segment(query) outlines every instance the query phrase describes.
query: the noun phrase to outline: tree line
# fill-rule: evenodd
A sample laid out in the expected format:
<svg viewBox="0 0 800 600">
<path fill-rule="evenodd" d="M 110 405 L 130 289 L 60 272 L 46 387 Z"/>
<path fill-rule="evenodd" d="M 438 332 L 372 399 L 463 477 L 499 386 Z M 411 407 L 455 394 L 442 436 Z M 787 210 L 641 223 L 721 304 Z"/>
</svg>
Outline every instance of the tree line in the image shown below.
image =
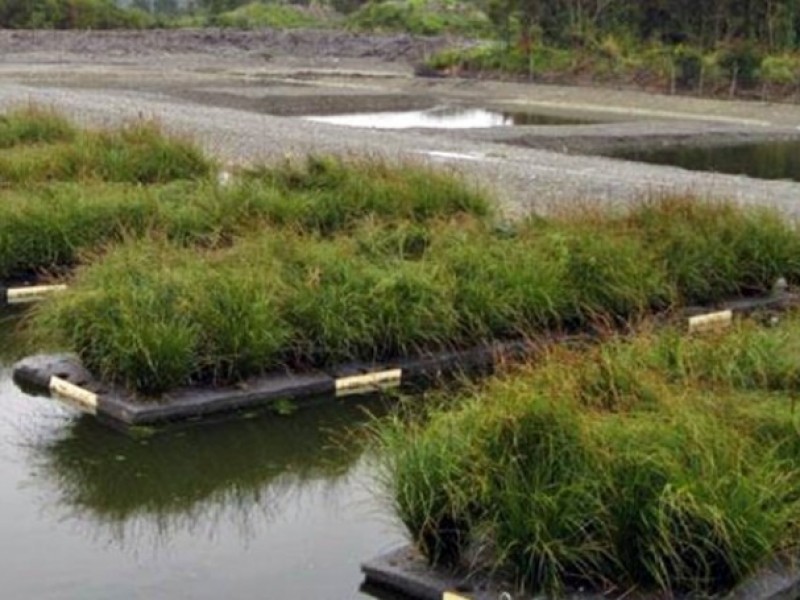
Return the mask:
<svg viewBox="0 0 800 600">
<path fill-rule="evenodd" d="M 490 0 L 489 13 L 499 28 L 507 30 L 516 24 L 526 32 L 532 28 L 547 41 L 561 43 L 577 43 L 592 36 L 608 34 L 633 36 L 637 40 L 658 39 L 665 42 L 684 43 L 706 48 L 722 42 L 747 41 L 766 46 L 773 50 L 797 49 L 800 38 L 800 0 Z"/>
<path fill-rule="evenodd" d="M 110 0 L 0 0 L 0 27 L 15 29 L 32 29 L 36 28 L 59 29 L 95 29 L 140 28 L 148 25 L 147 15 L 141 11 L 123 9 Z"/>
<path fill-rule="evenodd" d="M 749 42 L 772 51 L 788 51 L 800 48 L 800 0 L 461 0 L 461 4 L 470 5 L 485 12 L 494 24 L 497 36 L 519 36 L 524 39 L 537 38 L 546 43 L 574 46 L 605 35 L 629 38 L 633 41 L 657 40 L 668 43 L 683 44 L 706 49 L 722 43 Z M 146 17 L 153 14 L 172 15 L 186 12 L 213 15 L 234 9 L 253 0 L 0 0 L 0 27 L 21 28 L 106 28 L 146 26 Z M 383 4 L 385 0 L 354 0 L 344 3 L 351 10 L 366 4 Z M 292 0 L 292 4 L 308 4 L 311 0 Z M 340 9 L 341 2 L 323 0 Z"/>
</svg>

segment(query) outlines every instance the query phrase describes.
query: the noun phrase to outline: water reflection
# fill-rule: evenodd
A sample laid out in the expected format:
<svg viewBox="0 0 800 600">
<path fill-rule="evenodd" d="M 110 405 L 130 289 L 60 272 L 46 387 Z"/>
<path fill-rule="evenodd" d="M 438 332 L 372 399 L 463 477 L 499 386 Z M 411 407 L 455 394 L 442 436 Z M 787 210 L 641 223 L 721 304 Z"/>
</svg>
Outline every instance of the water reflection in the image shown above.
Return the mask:
<svg viewBox="0 0 800 600">
<path fill-rule="evenodd" d="M 691 170 L 738 174 L 764 179 L 788 179 L 800 181 L 800 141 L 788 141 L 786 142 L 769 142 L 717 147 L 681 147 L 629 150 L 613 153 L 613 157 L 643 162 L 675 166 Z"/>
<path fill-rule="evenodd" d="M 218 527 L 237 527 L 244 538 L 255 535 L 273 519 L 301 504 L 303 494 L 324 494 L 326 488 L 334 489 L 357 463 L 363 451 L 358 426 L 367 420 L 367 411 L 382 411 L 383 401 L 374 398 L 365 405 L 339 403 L 302 411 L 287 417 L 264 414 L 158 433 L 141 439 L 119 434 L 87 416 L 75 420 L 61 436 L 32 445 L 38 478 L 54 492 L 50 503 L 59 511 L 103 529 L 113 543 L 139 545 L 147 535 L 155 545 L 181 531 L 212 535 Z"/>
<path fill-rule="evenodd" d="M 0 368 L 4 364 L 8 364 L 21 357 L 24 353 L 24 345 L 20 331 L 20 320 L 23 313 L 23 309 L 6 307 L 0 307 Z"/>
<path fill-rule="evenodd" d="M 432 128 L 444 129 L 461 129 L 533 125 L 574 125 L 591 123 L 586 120 L 523 112 L 502 112 L 477 108 L 451 107 L 444 106 L 426 110 L 416 111 L 361 113 L 319 116 L 308 116 L 303 118 L 311 121 L 345 126 L 380 129 Z"/>
<path fill-rule="evenodd" d="M 343 402 L 297 412 L 289 417 L 266 414 L 170 429 L 145 437 L 127 437 L 48 398 L 26 396 L 11 382 L 7 364 L 25 351 L 16 328 L 18 315 L 0 311 L 0 515 L 3 597 L 14 598 L 105 600 L 109 598 L 169 598 L 216 599 L 220 597 L 319 598 L 359 598 L 360 562 L 398 545 L 404 539 L 370 489 L 374 481 L 358 428 L 368 420 L 365 409 L 379 414 L 386 406 L 381 398 Z"/>
</svg>

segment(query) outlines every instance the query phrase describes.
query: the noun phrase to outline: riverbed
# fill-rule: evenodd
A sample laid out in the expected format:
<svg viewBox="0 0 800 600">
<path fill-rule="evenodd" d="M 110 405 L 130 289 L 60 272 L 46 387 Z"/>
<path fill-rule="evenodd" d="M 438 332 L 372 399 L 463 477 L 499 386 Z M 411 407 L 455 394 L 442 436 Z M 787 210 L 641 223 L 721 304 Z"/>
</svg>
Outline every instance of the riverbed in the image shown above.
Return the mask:
<svg viewBox="0 0 800 600">
<path fill-rule="evenodd" d="M 404 36 L 366 36 L 337 32 L 250 32 L 221 30 L 130 32 L 0 32 L 0 106 L 32 102 L 55 107 L 85 123 L 107 125 L 143 118 L 157 120 L 172 131 L 193 137 L 228 166 L 278 161 L 311 153 L 366 153 L 389 158 L 430 162 L 458 172 L 496 197 L 500 208 L 511 216 L 590 203 L 619 204 L 654 195 L 690 194 L 774 207 L 797 215 L 800 182 L 762 179 L 620 160 L 606 155 L 619 149 L 670 144 L 732 144 L 800 140 L 800 105 L 714 100 L 684 96 L 663 96 L 628 90 L 571 87 L 465 79 L 414 78 L 414 66 L 444 41 Z M 393 130 L 348 126 L 308 120 L 304 116 L 424 110 L 439 107 L 519 113 L 593 123 L 582 125 L 539 125 L 469 129 L 410 128 Z"/>
</svg>

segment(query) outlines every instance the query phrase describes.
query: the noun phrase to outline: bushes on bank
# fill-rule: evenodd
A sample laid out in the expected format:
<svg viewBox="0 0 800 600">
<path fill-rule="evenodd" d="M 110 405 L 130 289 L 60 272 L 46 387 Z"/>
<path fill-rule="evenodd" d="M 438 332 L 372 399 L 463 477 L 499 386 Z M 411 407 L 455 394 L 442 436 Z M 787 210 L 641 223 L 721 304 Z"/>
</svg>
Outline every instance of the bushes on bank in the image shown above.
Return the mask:
<svg viewBox="0 0 800 600">
<path fill-rule="evenodd" d="M 800 89 L 800 57 L 792 52 L 770 54 L 754 44 L 732 43 L 706 49 L 686 44 L 668 45 L 656 42 L 620 43 L 616 37 L 609 35 L 604 38 L 570 46 L 560 46 L 539 42 L 523 45 L 494 41 L 464 49 L 446 49 L 430 57 L 419 68 L 419 73 L 450 73 L 460 75 L 486 75 L 497 74 L 543 82 L 584 84 L 592 83 L 634 86 L 665 93 L 688 93 L 701 95 L 776 98 L 793 98 Z"/>
<path fill-rule="evenodd" d="M 322 19 L 307 8 L 290 4 L 257 2 L 250 2 L 232 10 L 209 16 L 208 24 L 218 27 L 232 27 L 246 29 L 267 28 L 279 28 L 283 29 L 320 27 L 325 24 Z"/>
<path fill-rule="evenodd" d="M 487 37 L 491 31 L 491 23 L 486 14 L 478 7 L 465 2 L 450 0 L 387 0 L 366 2 L 348 17 L 347 23 L 350 28 L 374 31 L 397 31 L 420 35 L 430 35 L 453 34 L 474 37 Z"/>
<path fill-rule="evenodd" d="M 12 29 L 141 29 L 153 25 L 153 18 L 145 12 L 135 9 L 124 9 L 119 7 L 111 0 L 0 0 L 0 27 Z"/>
</svg>

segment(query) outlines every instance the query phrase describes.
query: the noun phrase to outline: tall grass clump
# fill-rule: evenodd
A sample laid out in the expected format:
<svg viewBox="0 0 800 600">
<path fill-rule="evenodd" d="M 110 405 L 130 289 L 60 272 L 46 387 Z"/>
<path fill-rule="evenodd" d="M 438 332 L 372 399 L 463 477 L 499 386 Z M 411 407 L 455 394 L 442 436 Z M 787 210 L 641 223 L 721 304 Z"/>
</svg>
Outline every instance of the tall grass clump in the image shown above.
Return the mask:
<svg viewBox="0 0 800 600">
<path fill-rule="evenodd" d="M 57 142 L 67 142 L 73 140 L 76 135 L 76 130 L 65 118 L 53 111 L 33 106 L 17 109 L 0 116 L 0 150 L 26 144 L 45 144 Z"/>
<path fill-rule="evenodd" d="M 224 231 L 230 227 L 226 222 L 209 217 L 208 208 L 215 196 L 207 184 L 192 182 L 175 182 L 163 185 L 141 186 L 122 184 L 66 182 L 37 186 L 27 189 L 3 192 L 0 199 L 0 277 L 22 276 L 41 271 L 63 270 L 74 265 L 83 252 L 128 238 L 145 235 L 149 231 L 164 231 L 172 240 L 199 241 L 219 230 Z M 232 210 L 231 218 L 243 218 Z"/>
<path fill-rule="evenodd" d="M 312 166 L 263 169 L 248 173 L 221 187 L 209 178 L 170 180 L 178 171 L 156 173 L 143 163 L 138 168 L 126 149 L 116 158 L 107 158 L 128 174 L 117 179 L 156 179 L 151 185 L 95 181 L 51 182 L 0 193 L 0 277 L 74 266 L 81 254 L 117 241 L 157 234 L 181 244 L 207 247 L 226 243 L 238 234 L 271 226 L 329 235 L 352 229 L 364 221 L 411 220 L 424 230 L 426 221 L 464 214 L 484 218 L 489 211 L 486 198 L 449 175 L 412 165 L 391 168 L 377 161 L 350 162 L 332 159 L 319 160 L 337 173 L 327 179 L 302 170 L 313 171 Z"/>
<path fill-rule="evenodd" d="M 449 272 L 432 262 L 399 260 L 389 257 L 379 262 L 359 255 L 348 240 L 338 240 L 311 245 L 302 239 L 294 246 L 292 256 L 286 260 L 294 283 L 292 298 L 286 305 L 287 316 L 297 332 L 292 362 L 299 364 L 330 365 L 355 359 L 378 361 L 444 348 L 457 342 L 458 315 L 454 308 L 454 284 Z"/>
<path fill-rule="evenodd" d="M 159 254 L 183 257 L 165 285 L 174 301 L 163 305 L 177 314 L 208 286 L 206 273 L 213 268 L 225 279 L 216 283 L 223 294 L 234 293 L 233 281 L 241 274 L 235 293 L 262 294 L 262 285 L 252 270 L 266 260 L 263 278 L 276 277 L 272 309 L 289 331 L 280 352 L 261 367 L 253 362 L 208 370 L 195 355 L 189 368 L 191 381 L 230 381 L 281 365 L 299 369 L 330 366 L 353 360 L 386 361 L 418 353 L 473 347 L 488 341 L 521 339 L 555 331 L 621 327 L 696 294 L 671 263 L 669 234 L 650 239 L 646 226 L 632 225 L 650 205 L 623 215 L 589 219 L 535 219 L 499 228 L 464 201 L 463 194 L 423 197 L 421 211 L 415 195 L 396 194 L 397 203 L 383 203 L 384 194 L 405 186 L 405 178 L 386 170 L 387 184 L 375 176 L 364 182 L 336 162 L 336 170 L 320 174 L 301 170 L 299 176 L 276 182 L 288 172 L 250 174 L 240 188 L 197 187 L 194 203 L 183 204 L 187 189 L 176 183 L 165 187 L 146 204 L 132 203 L 117 227 L 98 223 L 96 240 L 122 244 L 108 251 L 84 253 L 86 268 L 79 270 L 73 282 L 74 290 L 45 304 L 32 319 L 34 329 L 54 332 L 49 344 L 77 352 L 107 378 L 139 388 L 137 368 L 112 347 L 100 366 L 92 348 L 107 347 L 108 330 L 97 327 L 91 312 L 79 309 L 79 304 L 101 297 L 106 306 L 131 315 L 130 327 L 150 316 L 146 307 L 103 286 L 105 268 L 131 272 L 119 274 L 119 287 L 157 289 L 162 285 Z M 754 281 L 765 287 L 775 272 L 797 281 L 790 249 L 796 242 L 791 226 L 781 225 L 779 243 L 764 246 L 763 257 L 751 260 L 742 252 L 743 273 L 730 272 L 730 289 L 749 291 Z M 716 235 L 704 219 L 699 226 L 682 212 L 672 210 L 666 217 L 679 232 L 699 230 Z M 31 253 L 54 251 L 81 254 L 58 239 L 70 227 L 54 220 L 51 246 L 33 247 Z M 752 242 L 735 239 L 739 232 L 758 231 L 760 217 L 742 216 L 743 226 L 725 238 L 732 244 L 745 247 Z M 116 258 L 118 253 L 141 256 L 141 262 L 153 269 L 131 270 Z M 156 385 L 145 384 L 148 393 L 167 389 L 167 375 Z M 201 317 L 194 325 L 200 329 L 223 326 Z M 162 241 L 149 252 L 142 248 L 151 236 Z M 174 291 L 170 278 L 179 274 L 186 284 Z M 58 334 L 78 327 L 81 338 Z M 703 236 L 693 234 L 686 238 L 704 244 Z M 717 290 L 710 298 L 720 300 L 726 288 Z M 64 313 L 58 304 L 78 303 Z M 772 261 L 773 266 L 760 272 L 760 263 Z M 337 192 L 342 192 L 339 206 L 331 201 Z M 71 312 L 78 316 L 50 319 Z M 624 381 L 608 383 L 625 389 Z M 307 209 L 317 203 L 319 214 Z M 611 375 L 626 379 L 622 370 Z"/>
<path fill-rule="evenodd" d="M 284 350 L 290 329 L 276 308 L 282 287 L 280 273 L 267 252 L 254 262 L 245 261 L 237 254 L 204 255 L 207 261 L 195 261 L 198 250 L 187 251 L 164 242 L 146 240 L 119 247 L 91 269 L 86 270 L 84 280 L 70 296 L 39 315 L 44 331 L 54 332 L 64 344 L 77 350 L 88 366 L 105 379 L 118 382 L 148 395 L 183 385 L 234 380 L 277 366 Z"/>
<path fill-rule="evenodd" d="M 797 509 L 800 496 L 798 421 L 789 396 L 740 387 L 737 382 L 717 383 L 695 376 L 676 379 L 654 360 L 665 340 L 656 334 L 582 351 L 553 349 L 539 366 L 526 366 L 502 375 L 412 419 L 397 416 L 375 423 L 381 479 L 386 496 L 416 545 L 433 564 L 458 565 L 502 578 L 529 592 L 558 594 L 587 585 L 598 590 L 635 588 L 671 594 L 715 595 L 725 592 L 773 556 L 798 549 Z M 693 339 L 685 342 L 701 351 L 707 340 Z M 737 332 L 719 344 L 736 343 Z"/>
<path fill-rule="evenodd" d="M 778 276 L 784 276 L 794 281 L 800 278 L 800 239 L 794 226 L 786 224 L 786 218 L 768 210 L 743 210 L 731 204 L 698 202 L 683 198 L 672 198 L 667 200 L 645 203 L 630 214 L 630 224 L 641 232 L 646 242 L 657 250 L 665 262 L 669 276 L 677 287 L 684 303 L 699 304 L 716 301 L 727 295 L 756 293 L 768 291 Z"/>
<path fill-rule="evenodd" d="M 192 142 L 168 136 L 154 123 L 142 122 L 128 125 L 119 129 L 103 131 L 83 131 L 68 139 L 57 143 L 11 147 L 0 151 L 0 183 L 7 185 L 25 185 L 42 182 L 95 180 L 144 184 L 161 183 L 179 179 L 193 179 L 206 177 L 212 172 L 213 164 Z"/>
<path fill-rule="evenodd" d="M 312 156 L 303 161 L 287 162 L 277 166 L 254 169 L 245 175 L 245 182 L 251 181 L 257 190 L 250 189 L 245 183 L 240 192 L 246 194 L 259 194 L 261 189 L 276 190 L 290 200 L 275 204 L 269 216 L 272 223 L 279 226 L 288 225 L 327 234 L 342 230 L 359 218 L 368 215 L 379 219 L 388 218 L 418 221 L 464 213 L 482 217 L 491 216 L 490 204 L 485 195 L 471 188 L 452 174 L 409 162 L 398 166 L 379 159 L 344 159 L 328 156 Z"/>
</svg>

